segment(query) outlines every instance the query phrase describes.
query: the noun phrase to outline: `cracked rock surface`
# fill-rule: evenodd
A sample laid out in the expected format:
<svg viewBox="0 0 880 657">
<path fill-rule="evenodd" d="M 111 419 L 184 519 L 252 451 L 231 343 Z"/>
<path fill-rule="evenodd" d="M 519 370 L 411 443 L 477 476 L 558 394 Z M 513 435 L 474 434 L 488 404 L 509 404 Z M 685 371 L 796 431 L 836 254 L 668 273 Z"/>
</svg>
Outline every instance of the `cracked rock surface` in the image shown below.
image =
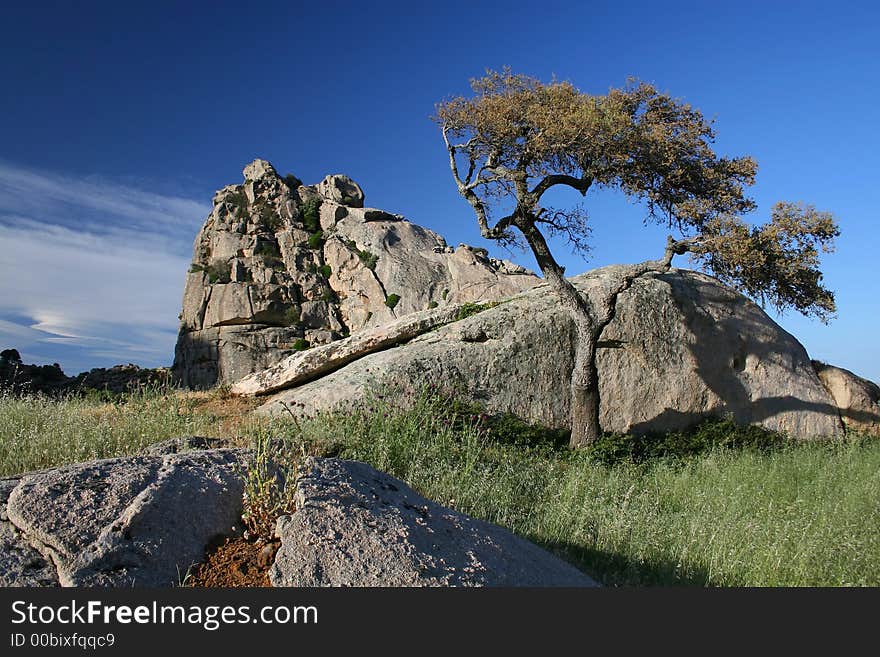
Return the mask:
<svg viewBox="0 0 880 657">
<path fill-rule="evenodd" d="M 15 525 L 9 521 L 6 508 L 9 495 L 18 483 L 19 479 L 1 479 L 0 484 L 0 586 L 6 587 L 15 586 L 29 587 L 36 586 L 58 586 L 58 580 L 56 572 L 52 564 L 25 539 Z"/>
<path fill-rule="evenodd" d="M 403 482 L 362 463 L 337 459 L 310 458 L 296 488 L 296 513 L 280 517 L 275 531 L 282 543 L 269 574 L 273 586 L 597 586 L 596 582 L 563 560 L 499 526 L 473 518 L 422 497 Z"/>
<path fill-rule="evenodd" d="M 215 449 L 204 451 L 106 459 L 23 475 L 20 479 L 2 480 L 0 491 L 4 512 L 0 518 L 0 576 L 4 585 L 117 586 L 166 586 L 179 584 L 190 565 L 202 560 L 206 546 L 217 537 L 233 534 L 241 513 L 242 487 L 240 472 L 246 454 L 245 450 Z"/>
</svg>

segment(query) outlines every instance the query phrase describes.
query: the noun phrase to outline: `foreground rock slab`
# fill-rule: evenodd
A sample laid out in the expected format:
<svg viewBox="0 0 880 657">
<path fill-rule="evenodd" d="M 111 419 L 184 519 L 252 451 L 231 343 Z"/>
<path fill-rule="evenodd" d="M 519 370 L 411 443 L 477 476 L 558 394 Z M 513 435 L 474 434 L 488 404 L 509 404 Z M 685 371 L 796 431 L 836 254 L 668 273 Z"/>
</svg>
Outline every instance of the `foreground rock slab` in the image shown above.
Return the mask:
<svg viewBox="0 0 880 657">
<path fill-rule="evenodd" d="M 6 513 L 6 507 L 9 495 L 19 483 L 19 479 L 1 479 L 0 484 L 0 586 L 11 587 L 59 586 L 58 579 L 53 565 L 24 538 L 18 528 L 10 522 Z"/>
<path fill-rule="evenodd" d="M 471 517 L 423 498 L 404 483 L 361 462 L 312 458 L 306 464 L 305 473 L 296 486 L 297 512 L 279 519 L 276 532 L 282 543 L 269 574 L 273 586 L 597 586 L 596 582 L 563 560 L 500 527 Z"/>
<path fill-rule="evenodd" d="M 63 586 L 168 586 L 180 583 L 190 565 L 203 559 L 206 546 L 218 537 L 232 534 L 240 519 L 243 486 L 240 474 L 246 452 L 242 450 L 220 449 L 199 452 L 107 459 L 24 475 L 14 484 L 4 505 L 12 537 L 20 548 L 17 554 L 4 551 L 0 557 L 0 576 L 14 584 L 32 585 L 33 579 L 55 580 Z M 48 563 L 55 573 L 46 576 Z M 0 540 L 9 541 L 5 532 Z"/>
</svg>

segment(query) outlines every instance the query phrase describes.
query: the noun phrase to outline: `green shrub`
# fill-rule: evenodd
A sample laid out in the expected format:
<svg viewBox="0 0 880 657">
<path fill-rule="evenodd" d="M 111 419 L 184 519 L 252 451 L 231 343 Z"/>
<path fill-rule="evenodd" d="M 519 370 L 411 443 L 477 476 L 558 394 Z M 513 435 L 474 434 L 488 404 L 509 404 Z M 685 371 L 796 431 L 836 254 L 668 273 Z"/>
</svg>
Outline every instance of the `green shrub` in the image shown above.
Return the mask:
<svg viewBox="0 0 880 657">
<path fill-rule="evenodd" d="M 463 304 L 457 313 L 454 321 L 460 321 L 492 307 L 493 307 L 499 304 L 496 302 L 489 302 L 481 304 L 479 303 L 468 302 Z"/>
<path fill-rule="evenodd" d="M 359 249 L 355 241 L 350 239 L 344 241 L 345 245 L 353 252 L 354 252 L 361 261 L 365 267 L 371 270 L 375 269 L 379 256 L 367 250 L 363 250 Z"/>
<path fill-rule="evenodd" d="M 655 432 L 637 436 L 629 434 L 606 434 L 585 449 L 593 459 L 606 464 L 613 464 L 621 462 L 642 463 L 654 459 L 678 459 L 695 456 L 716 449 L 744 449 L 765 452 L 790 446 L 792 442 L 783 435 L 756 425 L 739 426 L 730 418 L 709 418 L 687 431 L 667 432 Z"/>
<path fill-rule="evenodd" d="M 301 314 L 301 309 L 297 306 L 291 306 L 285 311 L 284 316 L 285 321 L 286 325 L 290 326 L 294 326 L 300 324 Z"/>
<path fill-rule="evenodd" d="M 241 518 L 249 540 L 261 539 L 266 542 L 274 540 L 275 525 L 279 516 L 294 512 L 294 501 L 295 485 L 299 472 L 299 464 L 292 452 L 279 448 L 278 441 L 274 440 L 265 432 L 261 431 L 251 441 L 252 458 L 241 474 L 244 483 L 242 513 Z"/>
<path fill-rule="evenodd" d="M 535 424 L 531 424 L 510 413 L 502 413 L 497 415 L 486 417 L 484 421 L 489 438 L 495 442 L 508 445 L 515 445 L 527 447 L 547 447 L 555 449 L 566 449 L 570 439 L 570 431 L 563 429 L 553 429 Z"/>
<path fill-rule="evenodd" d="M 367 251 L 360 251 L 360 250 L 356 253 L 363 264 L 367 269 L 374 270 L 377 264 L 378 259 L 377 255 Z"/>
<path fill-rule="evenodd" d="M 323 277 L 328 278 L 332 275 L 332 269 L 329 265 L 325 264 L 318 267 L 318 271 Z"/>
<path fill-rule="evenodd" d="M 286 272 L 287 270 L 286 264 L 284 262 L 280 257 L 266 256 L 263 259 L 264 264 L 275 271 L 282 272 Z"/>
<path fill-rule="evenodd" d="M 310 348 L 310 344 L 308 340 L 302 338 L 298 338 L 300 339 L 295 340 L 292 346 L 293 350 L 302 351 L 306 350 Z"/>
<path fill-rule="evenodd" d="M 254 255 L 261 255 L 270 258 L 280 259 L 281 257 L 280 249 L 277 243 L 268 241 L 259 241 L 254 250 Z"/>
<path fill-rule="evenodd" d="M 310 199 L 300 207 L 303 224 L 306 230 L 311 233 L 316 233 L 321 230 L 320 221 L 320 209 L 321 201 L 318 199 Z"/>
<path fill-rule="evenodd" d="M 232 205 L 236 212 L 236 216 L 240 219 L 244 219 L 248 217 L 249 213 L 249 205 L 247 195 L 242 191 L 228 193 L 225 200 Z"/>
<path fill-rule="evenodd" d="M 220 283 L 222 284 L 229 283 L 231 279 L 231 265 L 227 260 L 215 259 L 205 268 L 210 284 Z"/>
<path fill-rule="evenodd" d="M 188 271 L 191 273 L 203 272 L 206 269 L 201 265 L 196 263 L 192 263 Z"/>
<path fill-rule="evenodd" d="M 275 232 L 283 226 L 283 221 L 280 215 L 269 207 L 268 205 L 262 204 L 258 210 L 258 215 L 261 223 L 271 231 Z"/>
<path fill-rule="evenodd" d="M 428 309 L 432 309 L 437 308 L 439 304 L 435 301 L 434 300 L 430 301 L 428 305 Z"/>
<path fill-rule="evenodd" d="M 318 230 L 310 235 L 308 242 L 308 247 L 314 250 L 318 250 L 322 248 L 324 244 L 324 236 L 322 231 Z"/>
<path fill-rule="evenodd" d="M 387 296 L 385 301 L 385 305 L 389 308 L 393 310 L 400 301 L 400 296 L 396 294 L 391 294 Z"/>
<path fill-rule="evenodd" d="M 445 301 L 447 299 L 449 292 L 449 290 L 448 289 L 444 289 L 441 295 L 441 299 Z"/>
</svg>

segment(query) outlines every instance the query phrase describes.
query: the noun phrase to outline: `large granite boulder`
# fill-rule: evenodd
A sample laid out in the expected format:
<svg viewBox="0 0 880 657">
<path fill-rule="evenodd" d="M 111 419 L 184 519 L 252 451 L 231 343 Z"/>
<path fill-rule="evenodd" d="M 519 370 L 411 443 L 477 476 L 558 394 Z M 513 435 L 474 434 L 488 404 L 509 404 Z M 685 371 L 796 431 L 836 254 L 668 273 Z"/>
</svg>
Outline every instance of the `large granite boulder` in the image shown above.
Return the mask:
<svg viewBox="0 0 880 657">
<path fill-rule="evenodd" d="M 280 518 L 275 529 L 281 544 L 269 574 L 273 586 L 580 586 L 597 586 L 594 581 L 569 564 L 503 528 L 471 517 L 423 498 L 403 482 L 360 462 L 311 458 L 296 488 L 296 512 Z"/>
<path fill-rule="evenodd" d="M 101 460 L 0 479 L 0 586 L 164 587 L 180 585 L 191 565 L 204 562 L 207 554 L 226 537 L 237 536 L 241 526 L 244 469 L 252 456 L 247 450 L 219 448 L 220 440 L 187 435 L 154 445 L 139 456 Z M 361 463 L 328 459 L 309 459 L 303 466 L 304 475 L 296 484 L 296 512 L 277 521 L 280 548 L 265 566 L 270 568 L 270 580 L 274 586 L 433 586 L 546 585 L 588 586 L 596 584 L 572 566 L 502 528 L 469 517 L 420 497 L 402 482 Z"/>
<path fill-rule="evenodd" d="M 619 297 L 614 318 L 601 337 L 597 359 L 601 395 L 600 420 L 603 430 L 635 433 L 688 428 L 705 417 L 728 414 L 741 424 L 757 424 L 804 439 L 843 434 L 835 402 L 819 381 L 803 346 L 750 301 L 708 275 L 674 269 L 667 274 L 643 276 Z M 572 368 L 576 337 L 573 322 L 546 285 L 541 285 L 464 320 L 445 325 L 394 348 L 369 354 L 325 376 L 274 395 L 259 411 L 270 414 L 284 412 L 284 405 L 310 413 L 360 401 L 382 387 L 413 388 L 423 384 L 440 382 L 485 405 L 490 412 L 509 412 L 546 426 L 567 428 L 570 408 L 569 377 Z M 617 265 L 592 271 L 571 280 L 587 296 L 615 282 L 623 271 Z"/>
<path fill-rule="evenodd" d="M 817 361 L 812 362 L 821 381 L 833 398 L 839 410 L 841 420 L 848 429 L 869 435 L 880 436 L 880 386 L 855 374 L 848 370 Z"/>
<path fill-rule="evenodd" d="M 203 560 L 206 547 L 217 538 L 232 534 L 240 521 L 243 485 L 241 475 L 246 453 L 242 450 L 217 449 L 205 451 L 106 459 L 39 472 L 0 482 L 3 512 L 0 516 L 0 583 L 7 585 L 115 586 L 170 586 L 179 584 L 190 566 Z"/>
<path fill-rule="evenodd" d="M 504 298 L 538 283 L 534 274 L 509 262 L 488 258 L 484 250 L 467 247 L 450 248 L 441 236 L 384 210 L 363 207 L 365 197 L 360 187 L 345 175 L 331 175 L 315 186 L 302 185 L 293 175 L 281 178 L 269 162 L 258 159 L 243 169 L 244 183 L 225 187 L 215 194 L 214 207 L 195 240 L 192 264 L 186 278 L 173 373 L 178 383 L 199 389 L 232 382 L 272 365 L 306 347 L 327 344 L 366 327 L 376 327 L 413 312 L 450 304 Z"/>
</svg>

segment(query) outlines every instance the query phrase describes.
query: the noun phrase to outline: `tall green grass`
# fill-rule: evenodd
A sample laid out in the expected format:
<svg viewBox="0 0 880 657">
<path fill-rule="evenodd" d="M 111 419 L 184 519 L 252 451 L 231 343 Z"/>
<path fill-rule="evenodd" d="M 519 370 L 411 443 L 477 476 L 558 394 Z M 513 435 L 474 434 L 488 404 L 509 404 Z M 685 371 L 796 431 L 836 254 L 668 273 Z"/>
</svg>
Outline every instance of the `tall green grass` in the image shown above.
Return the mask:
<svg viewBox="0 0 880 657">
<path fill-rule="evenodd" d="M 321 451 L 367 462 L 404 480 L 430 498 L 503 526 L 548 548 L 608 585 L 812 586 L 880 585 L 880 440 L 854 440 L 818 444 L 795 444 L 780 440 L 771 447 L 767 437 L 755 438 L 751 429 L 694 453 L 694 437 L 684 435 L 685 457 L 670 456 L 637 462 L 627 459 L 608 464 L 608 449 L 573 452 L 551 441 L 532 446 L 498 441 L 480 420 L 450 419 L 447 400 L 421 396 L 404 411 L 394 399 L 376 400 L 369 409 L 344 415 L 321 416 L 298 426 L 277 424 L 274 429 Z M 738 444 L 751 437 L 754 448 Z M 702 433 L 718 432 L 718 422 Z"/>
<path fill-rule="evenodd" d="M 288 454 L 314 453 L 363 460 L 402 479 L 431 499 L 506 527 L 564 557 L 607 585 L 696 585 L 725 586 L 880 585 L 880 440 L 856 440 L 795 444 L 716 423 L 696 433 L 662 437 L 651 447 L 627 437 L 607 438 L 593 450 L 569 451 L 560 436 L 517 425 L 508 419 L 490 421 L 438 394 L 378 397 L 361 409 L 298 420 L 242 421 L 233 430 L 239 441 L 272 439 Z M 156 390 L 133 394 L 113 403 L 73 398 L 62 401 L 0 396 L 0 471 L 9 474 L 75 461 L 136 452 L 146 444 L 184 433 L 230 438 L 221 409 L 236 402 L 217 395 L 208 401 L 169 391 Z"/>
<path fill-rule="evenodd" d="M 0 477 L 70 463 L 135 453 L 146 446 L 172 437 L 184 435 L 218 435 L 222 417 L 210 412 L 198 412 L 197 406 L 204 400 L 197 397 L 182 395 L 169 387 L 154 386 L 143 388 L 128 394 L 109 397 L 100 395 L 69 395 L 59 399 L 39 395 L 17 396 L 0 390 Z"/>
</svg>

